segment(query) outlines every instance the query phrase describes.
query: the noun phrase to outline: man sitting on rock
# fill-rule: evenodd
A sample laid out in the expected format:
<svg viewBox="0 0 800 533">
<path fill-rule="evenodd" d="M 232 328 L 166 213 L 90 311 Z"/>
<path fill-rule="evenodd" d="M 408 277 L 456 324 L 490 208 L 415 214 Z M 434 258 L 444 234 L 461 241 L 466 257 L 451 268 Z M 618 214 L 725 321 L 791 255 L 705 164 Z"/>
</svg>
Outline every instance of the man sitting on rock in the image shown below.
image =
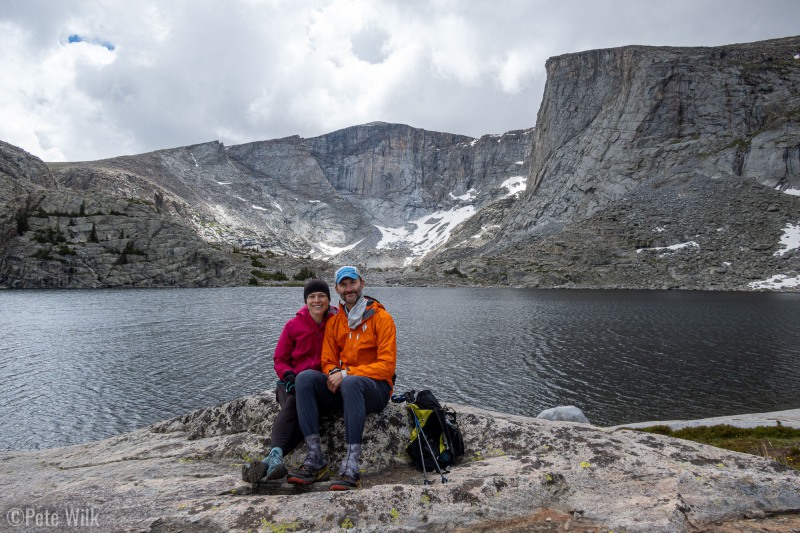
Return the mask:
<svg viewBox="0 0 800 533">
<path fill-rule="evenodd" d="M 330 479 L 330 475 L 327 461 L 321 449 L 319 423 L 320 410 L 343 410 L 346 452 L 340 466 L 337 479 L 331 484 L 330 490 L 350 490 L 360 486 L 359 464 L 362 438 L 366 415 L 382 411 L 388 403 L 392 392 L 396 361 L 396 329 L 392 317 L 377 300 L 362 295 L 365 283 L 357 268 L 345 265 L 336 271 L 335 288 L 340 297 L 340 312 L 328 320 L 321 356 L 322 372 L 307 369 L 296 376 L 296 391 L 299 422 L 308 450 L 304 463 L 298 470 L 289 473 L 288 483 L 305 485 Z"/>
</svg>

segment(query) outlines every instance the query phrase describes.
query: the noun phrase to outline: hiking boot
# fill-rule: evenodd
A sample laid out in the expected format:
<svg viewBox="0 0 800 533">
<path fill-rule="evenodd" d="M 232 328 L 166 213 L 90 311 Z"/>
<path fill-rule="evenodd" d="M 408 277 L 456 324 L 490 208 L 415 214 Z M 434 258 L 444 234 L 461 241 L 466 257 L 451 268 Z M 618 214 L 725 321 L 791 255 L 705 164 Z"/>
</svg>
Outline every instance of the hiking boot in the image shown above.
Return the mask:
<svg viewBox="0 0 800 533">
<path fill-rule="evenodd" d="M 280 479 L 287 475 L 288 471 L 282 460 L 283 458 L 282 454 L 279 449 L 274 448 L 263 461 L 267 465 L 266 474 L 266 480 L 275 480 Z"/>
<path fill-rule="evenodd" d="M 265 474 L 267 470 L 267 465 L 262 461 L 255 461 L 247 465 L 242 465 L 242 480 L 251 483 L 257 483 Z"/>
<path fill-rule="evenodd" d="M 315 482 L 326 481 L 330 479 L 330 472 L 327 464 L 318 469 L 316 469 L 304 463 L 298 470 L 293 471 L 288 474 L 287 482 L 291 484 L 308 485 L 315 483 Z"/>
<path fill-rule="evenodd" d="M 329 488 L 330 491 L 342 491 L 353 490 L 359 488 L 361 482 L 359 473 L 355 475 L 355 477 L 344 475 L 340 476 L 337 480 L 332 483 Z"/>
</svg>

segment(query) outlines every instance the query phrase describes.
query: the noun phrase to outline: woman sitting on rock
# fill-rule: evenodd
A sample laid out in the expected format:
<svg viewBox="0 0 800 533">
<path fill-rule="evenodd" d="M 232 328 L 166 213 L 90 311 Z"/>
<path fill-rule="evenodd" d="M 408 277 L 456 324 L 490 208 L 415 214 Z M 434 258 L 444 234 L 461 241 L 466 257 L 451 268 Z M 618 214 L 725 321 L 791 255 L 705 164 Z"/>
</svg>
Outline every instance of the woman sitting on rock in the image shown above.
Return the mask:
<svg viewBox="0 0 800 533">
<path fill-rule="evenodd" d="M 281 408 L 275 419 L 270 437 L 271 449 L 268 455 L 263 459 L 242 467 L 242 479 L 247 482 L 256 483 L 264 477 L 268 480 L 277 480 L 287 475 L 287 469 L 283 462 L 283 457 L 299 445 L 303 440 L 303 435 L 299 427 L 294 386 L 296 375 L 307 369 L 321 370 L 321 352 L 326 324 L 329 317 L 337 313 L 338 309 L 330 306 L 330 290 L 328 284 L 318 279 L 312 279 L 305 284 L 304 291 L 305 305 L 284 326 L 274 353 L 274 369 L 279 379 L 276 390 L 276 399 Z"/>
</svg>

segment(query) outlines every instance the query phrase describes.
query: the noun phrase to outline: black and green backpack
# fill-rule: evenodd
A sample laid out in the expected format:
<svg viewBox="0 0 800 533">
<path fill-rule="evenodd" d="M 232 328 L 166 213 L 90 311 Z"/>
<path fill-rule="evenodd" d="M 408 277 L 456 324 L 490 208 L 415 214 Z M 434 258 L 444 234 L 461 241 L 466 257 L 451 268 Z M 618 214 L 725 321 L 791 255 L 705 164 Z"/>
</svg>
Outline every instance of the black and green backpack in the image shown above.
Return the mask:
<svg viewBox="0 0 800 533">
<path fill-rule="evenodd" d="M 437 471 L 441 473 L 461 458 L 464 453 L 464 447 L 463 436 L 457 423 L 455 410 L 442 406 L 430 390 L 425 390 L 417 393 L 413 391 L 405 393 L 406 400 L 412 424 L 412 429 L 409 442 L 405 449 L 417 467 L 424 471 Z"/>
</svg>

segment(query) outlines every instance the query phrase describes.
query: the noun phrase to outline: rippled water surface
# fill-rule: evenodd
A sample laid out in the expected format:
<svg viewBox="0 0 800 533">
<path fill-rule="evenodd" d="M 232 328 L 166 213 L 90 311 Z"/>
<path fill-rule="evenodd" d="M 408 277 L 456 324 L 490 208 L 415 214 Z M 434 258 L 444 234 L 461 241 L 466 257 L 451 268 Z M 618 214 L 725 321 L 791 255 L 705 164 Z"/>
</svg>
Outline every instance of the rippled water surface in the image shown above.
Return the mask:
<svg viewBox="0 0 800 533">
<path fill-rule="evenodd" d="M 800 294 L 627 291 L 557 291 L 506 289 L 370 288 L 365 292 L 381 300 L 394 317 L 398 328 L 398 390 L 431 388 L 441 400 L 531 416 L 550 406 L 578 405 L 594 424 L 605 425 L 648 420 L 693 418 L 800 408 Z M 283 324 L 302 304 L 301 288 L 235 288 L 83 291 L 3 291 L 0 300 L 0 450 L 42 448 L 78 443 L 114 435 L 199 408 L 274 387 L 271 355 Z"/>
</svg>

